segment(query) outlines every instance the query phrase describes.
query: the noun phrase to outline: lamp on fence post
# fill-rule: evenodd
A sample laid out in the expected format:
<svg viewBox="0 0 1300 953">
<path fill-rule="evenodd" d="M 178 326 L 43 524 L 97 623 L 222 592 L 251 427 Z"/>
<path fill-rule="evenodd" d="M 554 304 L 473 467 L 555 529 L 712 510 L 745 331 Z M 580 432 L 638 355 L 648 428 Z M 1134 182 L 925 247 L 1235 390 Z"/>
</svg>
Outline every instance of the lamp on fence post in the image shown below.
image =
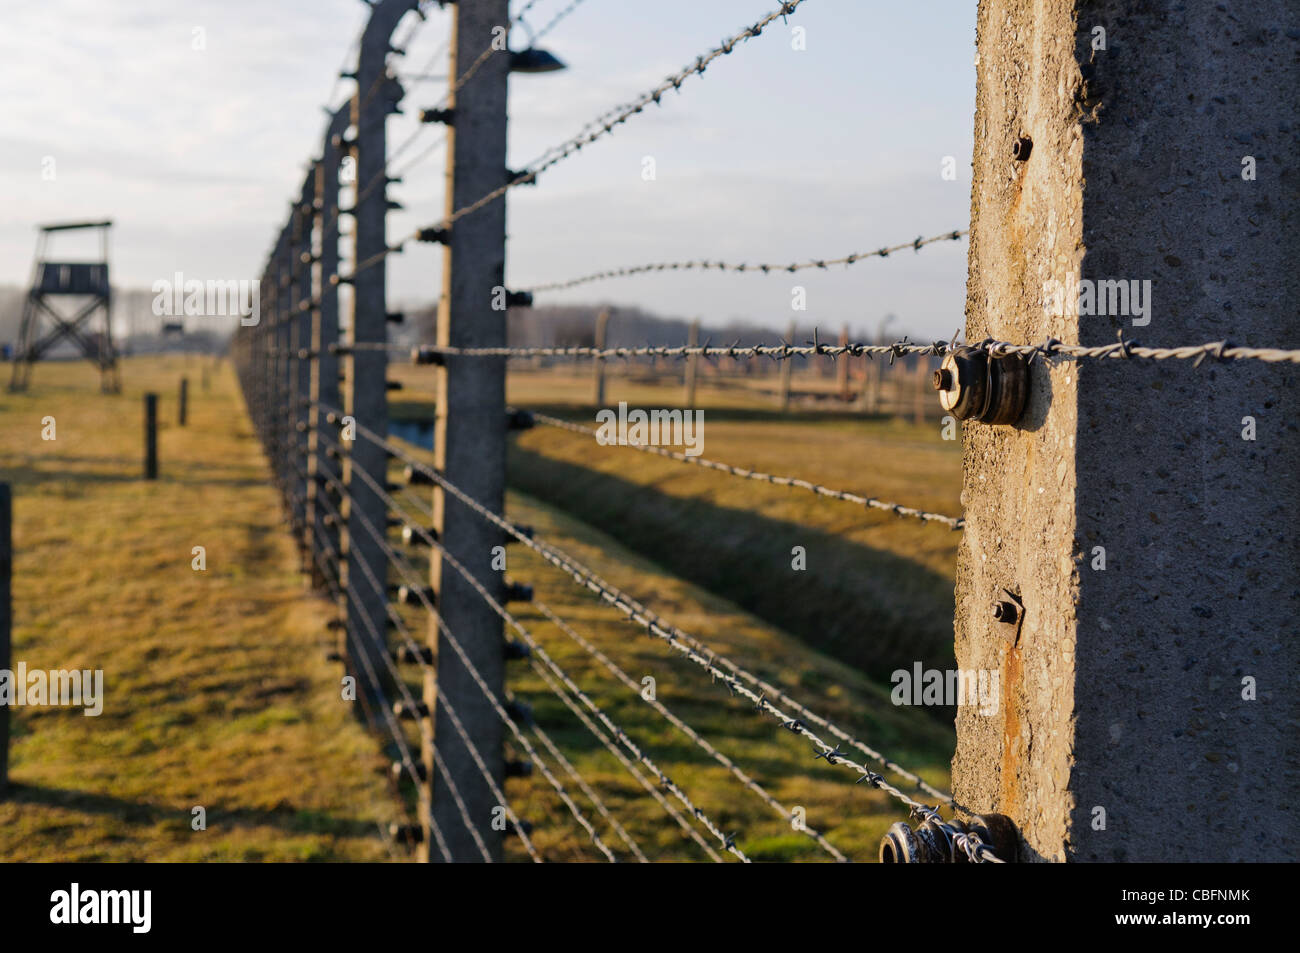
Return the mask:
<svg viewBox="0 0 1300 953">
<path fill-rule="evenodd" d="M 504 357 L 447 361 L 437 366 L 437 413 L 434 444 L 436 469 L 493 512 L 503 512 L 506 436 Z M 505 263 L 505 201 L 496 201 L 452 223 L 444 245 L 443 283 L 438 312 L 437 343 L 465 347 L 506 345 L 506 309 L 494 309 L 494 289 L 502 289 Z M 448 131 L 447 216 L 502 185 L 506 166 L 507 80 L 514 56 L 488 56 L 473 79 L 451 94 L 457 122 Z M 501 619 L 476 591 L 434 551 L 430 559 L 430 583 L 438 594 L 438 612 L 491 692 L 501 697 L 505 665 Z M 439 658 L 436 679 L 426 672 L 423 700 L 431 706 L 445 698 L 461 718 L 495 785 L 504 782 L 503 727 L 486 697 L 454 650 L 438 651 L 438 620 L 430 619 L 428 640 Z M 434 525 L 449 554 L 469 569 L 495 598 L 503 597 L 503 578 L 490 556 L 501 535 L 458 500 L 433 489 Z M 490 825 L 497 800 L 460 737 L 440 722 L 436 726 L 439 756 L 455 780 L 471 818 L 478 826 L 494 860 L 502 856 L 501 834 Z M 495 25 L 510 21 L 507 0 L 481 0 L 454 5 L 450 76 L 457 76 L 493 43 Z M 426 831 L 420 856 L 430 860 L 430 821 L 436 819 L 456 862 L 482 859 L 453 802 L 435 783 L 431 815 L 420 818 Z M 425 761 L 432 760 L 431 737 L 425 740 Z"/>
<path fill-rule="evenodd" d="M 543 73 L 561 71 L 567 69 L 566 65 L 549 51 L 535 47 L 536 37 L 526 20 L 520 19 L 517 24 L 530 34 L 528 46 L 521 50 L 510 52 L 509 71 L 521 73 Z"/>
</svg>

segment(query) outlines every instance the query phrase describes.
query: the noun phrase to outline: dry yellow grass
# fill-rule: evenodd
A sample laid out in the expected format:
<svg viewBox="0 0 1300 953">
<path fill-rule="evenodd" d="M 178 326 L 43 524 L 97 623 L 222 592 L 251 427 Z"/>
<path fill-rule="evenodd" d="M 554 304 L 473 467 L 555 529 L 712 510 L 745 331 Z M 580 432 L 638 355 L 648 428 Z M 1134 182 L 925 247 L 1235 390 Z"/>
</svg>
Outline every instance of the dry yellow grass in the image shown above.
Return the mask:
<svg viewBox="0 0 1300 953">
<path fill-rule="evenodd" d="M 0 802 L 0 861 L 374 860 L 389 857 L 378 828 L 395 814 L 374 740 L 354 721 L 338 690 L 338 672 L 321 653 L 327 607 L 305 591 L 262 459 L 227 365 L 213 375 L 211 392 L 202 391 L 200 361 L 177 358 L 128 360 L 123 370 L 124 394 L 102 397 L 94 369 L 86 364 L 40 364 L 30 393 L 3 397 L 0 478 L 13 484 L 15 518 L 14 659 L 42 669 L 103 668 L 107 698 L 97 719 L 66 708 L 14 709 L 10 796 Z M 160 392 L 160 480 L 141 481 L 142 391 Z M 176 427 L 174 394 L 182 372 L 191 378 L 190 425 Z M 194 546 L 206 547 L 207 572 L 190 568 Z M 190 829 L 195 805 L 207 810 L 207 831 Z M 41 440 L 42 417 L 55 417 L 57 440 Z"/>
<path fill-rule="evenodd" d="M 267 472 L 226 368 L 203 393 L 197 358 L 128 361 L 123 396 L 100 397 L 91 367 L 41 366 L 32 394 L 9 398 L 0 416 L 5 478 L 16 486 L 15 658 L 43 668 L 104 667 L 109 701 L 100 719 L 60 709 L 18 710 L 11 773 L 17 788 L 0 806 L 0 860 L 371 860 L 389 857 L 376 828 L 403 813 L 382 779 L 381 741 L 365 733 L 337 697 L 338 669 L 322 660 L 329 606 L 306 592 Z M 528 496 L 511 493 L 510 513 L 686 629 L 940 786 L 947 785 L 952 728 L 921 713 L 892 706 L 886 690 L 856 670 L 640 553 L 644 538 L 606 534 Z M 854 773 L 814 760 L 810 744 L 768 720 L 527 552 L 512 546 L 510 575 L 535 584 L 539 596 L 637 679 L 654 676 L 660 698 L 790 808 L 803 807 L 809 823 L 854 860 L 873 860 L 881 834 L 902 812 L 884 794 L 853 783 Z M 631 693 L 530 606 L 519 617 L 593 699 L 755 860 L 819 860 L 827 855 Z M 536 716 L 653 860 L 699 860 L 705 857 L 524 664 L 512 662 L 508 688 L 535 706 Z M 548 860 L 599 860 L 588 839 L 540 775 L 507 782 L 513 806 L 536 826 L 535 841 Z M 159 482 L 140 481 L 140 394 L 146 388 L 162 394 Z M 677 494 L 701 489 L 675 483 L 677 470 L 651 474 L 594 457 L 587 447 L 550 444 L 584 462 Z M 748 426 L 791 427 L 784 440 L 800 439 L 799 426 L 737 420 L 709 430 L 709 453 L 740 454 L 750 445 Z M 191 425 L 175 428 L 174 382 L 183 371 L 191 377 Z M 58 440 L 40 441 L 40 421 L 47 414 L 57 417 Z M 190 831 L 190 810 L 207 807 L 208 831 Z M 207 547 L 208 572 L 189 568 L 194 545 Z M 629 854 L 598 818 L 597 829 L 625 860 Z M 827 544 L 854 527 L 823 526 Z M 526 859 L 514 839 L 506 841 L 510 860 Z M 705 487 L 706 504 L 718 503 L 717 487 Z"/>
<path fill-rule="evenodd" d="M 916 710 L 895 708 L 885 687 L 830 654 L 910 668 L 913 660 L 951 656 L 951 568 L 957 534 L 798 492 L 747 482 L 621 448 L 594 448 L 592 438 L 541 427 L 516 437 L 511 458 L 510 485 L 509 513 L 682 627 L 938 785 L 947 785 L 952 725 Z M 885 795 L 854 783 L 854 773 L 813 760 L 812 746 L 755 712 L 661 642 L 628 623 L 544 562 L 517 547 L 511 549 L 510 577 L 533 583 L 542 599 L 637 679 L 655 677 L 661 699 L 789 807 L 804 807 L 810 824 L 854 860 L 873 860 L 884 828 L 903 815 Z M 706 456 L 863 490 L 941 511 L 955 512 L 961 462 L 953 444 L 909 425 L 820 414 L 776 419 L 744 392 L 702 391 L 707 423 Z M 519 618 L 616 722 L 755 860 L 818 860 L 828 855 L 657 715 L 532 607 L 519 606 Z M 653 859 L 700 859 L 704 857 L 529 669 L 514 662 L 510 686 L 534 704 L 539 723 L 551 731 Z M 508 789 L 522 815 L 537 824 L 536 841 L 546 855 L 567 859 L 597 859 L 597 854 L 544 778 L 511 781 Z M 589 378 L 574 374 L 515 372 L 509 378 L 511 401 L 592 423 Z M 395 415 L 405 419 L 432 416 L 427 371 L 395 367 L 407 388 L 396 395 Z M 681 388 L 611 379 L 608 402 L 627 400 L 635 406 L 679 406 Z M 804 576 L 790 570 L 790 541 L 808 546 L 810 571 Z M 904 618 L 885 638 L 871 600 Z M 619 852 L 620 840 L 584 805 L 608 844 Z M 819 612 L 841 625 L 836 633 L 815 630 Z M 808 629 L 772 625 L 781 610 Z M 929 649 L 918 645 L 918 635 L 934 639 Z"/>
<path fill-rule="evenodd" d="M 588 436 L 540 426 L 513 439 L 509 476 L 512 487 L 575 515 L 652 560 L 880 680 L 918 660 L 928 667 L 952 665 L 953 578 L 959 533 L 943 527 L 816 496 L 807 491 L 769 486 L 622 447 L 600 447 Z M 824 485 L 948 515 L 960 515 L 961 460 L 958 440 L 943 440 L 938 420 L 923 425 L 820 410 L 781 415 L 742 390 L 701 388 L 697 403 L 704 411 L 704 457 L 761 471 L 804 478 Z M 510 399 L 514 404 L 595 426 L 589 375 L 518 370 L 509 376 Z M 608 406 L 624 400 L 634 407 L 681 407 L 681 386 L 610 377 Z M 431 417 L 431 376 L 425 368 L 401 368 L 408 389 L 397 393 L 396 413 Z M 807 571 L 793 571 L 791 552 L 796 545 L 807 551 Z"/>
</svg>

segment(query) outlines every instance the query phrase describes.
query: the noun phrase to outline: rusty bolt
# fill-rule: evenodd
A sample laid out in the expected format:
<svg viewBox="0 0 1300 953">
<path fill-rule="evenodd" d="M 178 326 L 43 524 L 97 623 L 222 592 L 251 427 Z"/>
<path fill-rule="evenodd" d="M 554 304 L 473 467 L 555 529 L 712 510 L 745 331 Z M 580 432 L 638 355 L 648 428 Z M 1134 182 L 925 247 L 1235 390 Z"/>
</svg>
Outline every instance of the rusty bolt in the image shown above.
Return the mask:
<svg viewBox="0 0 1300 953">
<path fill-rule="evenodd" d="M 1017 161 L 1026 161 L 1029 157 L 1033 144 L 1031 138 L 1024 136 L 1019 138 L 1013 143 L 1012 152 L 1012 157 Z"/>
<path fill-rule="evenodd" d="M 1017 618 L 1018 608 L 1013 602 L 1007 601 L 997 601 L 992 604 L 992 615 L 995 620 L 1010 624 L 1014 624 Z"/>
<path fill-rule="evenodd" d="M 951 372 L 947 369 L 942 368 L 935 371 L 933 378 L 934 388 L 937 391 L 949 391 L 952 387 L 953 380 Z"/>
</svg>

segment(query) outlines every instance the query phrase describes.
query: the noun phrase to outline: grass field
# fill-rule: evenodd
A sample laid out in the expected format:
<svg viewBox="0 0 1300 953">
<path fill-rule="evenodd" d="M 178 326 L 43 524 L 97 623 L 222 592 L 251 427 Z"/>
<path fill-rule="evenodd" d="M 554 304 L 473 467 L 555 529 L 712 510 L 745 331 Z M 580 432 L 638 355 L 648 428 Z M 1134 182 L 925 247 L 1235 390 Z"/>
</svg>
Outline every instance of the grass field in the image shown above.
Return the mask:
<svg viewBox="0 0 1300 953">
<path fill-rule="evenodd" d="M 0 417 L 4 478 L 15 484 L 15 657 L 37 668 L 104 667 L 110 699 L 100 719 L 61 709 L 18 709 L 11 772 L 16 788 L 0 806 L 0 859 L 296 859 L 379 860 L 391 856 L 377 829 L 405 813 L 383 778 L 382 741 L 365 733 L 337 699 L 338 669 L 323 660 L 329 606 L 306 592 L 273 490 L 227 367 L 202 391 L 198 359 L 128 360 L 123 396 L 101 397 L 89 366 L 41 365 L 31 394 L 6 398 Z M 830 618 L 861 606 L 859 559 L 880 558 L 891 574 L 872 591 L 903 615 L 937 593 L 951 604 L 952 533 L 757 484 L 744 483 L 614 447 L 592 454 L 589 439 L 541 429 L 524 434 L 512 458 L 512 482 L 508 513 L 694 635 L 943 788 L 954 739 L 950 723 L 890 704 L 887 687 L 860 672 L 853 647 L 876 646 L 860 657 L 921 659 L 915 643 L 885 650 L 878 620 L 856 614 L 825 637 L 773 622 L 781 613 L 757 589 L 791 583 L 789 540 L 809 548 L 809 570 L 798 585 L 815 600 L 841 586 L 848 599 L 824 608 Z M 725 688 L 519 547 L 510 548 L 510 572 L 636 679 L 655 677 L 659 699 L 762 784 L 854 860 L 873 860 L 883 831 L 903 814 L 882 793 L 853 783 L 854 773 L 814 760 L 812 746 L 729 696 Z M 778 422 L 723 395 L 734 415 L 709 418 L 706 455 L 860 490 L 858 453 L 888 480 L 872 492 L 955 513 L 947 481 L 959 466 L 951 449 L 901 425 L 834 417 Z M 527 604 L 519 618 L 597 704 L 755 860 L 825 860 L 819 848 L 663 719 Z M 514 662 L 507 686 L 523 699 L 652 860 L 701 860 L 705 856 L 523 663 Z M 600 858 L 541 775 L 507 782 L 507 793 L 548 861 Z M 183 371 L 191 378 L 191 426 L 166 426 L 160 437 L 162 480 L 140 482 L 140 391 L 163 392 L 162 421 L 173 422 L 175 381 Z M 556 407 L 565 382 L 518 375 L 511 399 Z M 629 488 L 647 503 L 647 515 L 600 510 Z M 622 394 L 612 386 L 611 397 L 670 407 L 666 390 Z M 207 806 L 208 831 L 190 831 L 190 809 Z M 40 441 L 41 417 L 56 416 L 58 440 Z M 189 568 L 194 545 L 207 546 L 207 572 Z M 622 843 L 596 818 L 602 837 L 626 860 Z M 417 416 L 424 406 L 414 390 L 399 394 Z M 526 859 L 518 840 L 509 839 L 508 857 Z M 759 522 L 734 536 L 754 508 Z M 950 614 L 941 627 L 951 652 Z M 597 501 L 596 517 L 577 503 Z"/>
<path fill-rule="evenodd" d="M 13 484 L 15 523 L 13 662 L 44 669 L 104 669 L 106 702 L 99 718 L 66 707 L 14 709 L 10 797 L 0 801 L 0 860 L 376 860 L 389 856 L 378 829 L 397 813 L 374 741 L 352 717 L 338 694 L 337 671 L 320 652 L 327 606 L 305 592 L 260 452 L 235 392 L 228 364 L 212 376 L 212 391 L 203 393 L 198 358 L 125 361 L 122 395 L 100 396 L 95 368 L 83 363 L 39 365 L 29 394 L 0 396 L 0 478 Z M 141 481 L 142 391 L 160 392 L 160 480 Z M 190 426 L 175 427 L 177 380 L 185 372 L 191 380 Z M 194 546 L 206 547 L 206 572 L 191 569 Z M 207 830 L 191 830 L 193 807 L 206 808 Z M 42 440 L 42 417 L 55 417 L 56 440 Z"/>
<path fill-rule="evenodd" d="M 790 489 L 744 480 L 621 447 L 597 447 L 591 437 L 539 426 L 512 441 L 510 485 L 612 534 L 631 549 L 799 637 L 802 641 L 880 679 L 919 660 L 929 668 L 953 665 L 953 584 L 958 532 Z M 842 412 L 806 411 L 782 415 L 738 389 L 702 389 L 696 401 L 705 411 L 704 457 L 765 472 L 800 477 L 825 485 L 949 515 L 960 515 L 960 441 L 943 439 L 938 421 L 921 425 Z M 594 426 L 590 376 L 547 372 L 512 372 L 509 397 L 514 404 Z M 606 404 L 672 408 L 682 406 L 682 387 L 631 382 L 611 376 Z M 431 376 L 426 369 L 400 368 L 407 388 L 395 394 L 395 414 L 431 417 Z M 791 551 L 797 545 L 807 552 L 807 571 L 793 571 Z"/>
</svg>

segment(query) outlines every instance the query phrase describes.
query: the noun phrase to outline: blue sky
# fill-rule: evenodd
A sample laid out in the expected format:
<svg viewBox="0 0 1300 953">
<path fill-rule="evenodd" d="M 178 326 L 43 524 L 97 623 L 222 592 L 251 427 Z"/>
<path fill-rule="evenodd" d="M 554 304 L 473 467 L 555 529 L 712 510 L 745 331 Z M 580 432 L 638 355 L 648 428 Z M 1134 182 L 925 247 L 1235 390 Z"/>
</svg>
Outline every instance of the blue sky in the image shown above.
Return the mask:
<svg viewBox="0 0 1300 953">
<path fill-rule="evenodd" d="M 639 262 L 701 258 L 775 262 L 841 256 L 967 226 L 974 100 L 974 3 L 955 0 L 808 0 L 790 19 L 737 49 L 651 110 L 509 196 L 508 284 L 524 286 Z M 37 221 L 113 217 L 113 263 L 118 286 L 147 286 L 180 270 L 190 279 L 254 277 L 320 139 L 326 96 L 348 93 L 333 77 L 366 13 L 360 0 L 47 0 L 7 6 L 0 44 L 0 75 L 5 93 L 0 136 L 0 282 L 26 282 Z M 510 166 L 523 166 L 605 108 L 633 97 L 775 6 L 777 0 L 586 0 L 540 43 L 570 65 L 566 72 L 511 77 Z M 791 286 L 805 286 L 809 308 L 797 317 L 827 328 L 874 328 L 885 312 L 914 334 L 946 337 L 964 323 L 965 240 L 831 271 L 769 276 L 678 273 L 621 279 L 538 297 L 539 303 L 608 301 L 716 323 L 739 317 L 780 329 L 791 319 Z M 437 219 L 441 210 L 442 154 L 427 157 L 390 194 L 408 209 L 389 217 L 392 239 Z M 440 286 L 437 247 L 413 246 L 389 262 L 389 294 L 395 303 L 432 299 Z M 419 71 L 446 40 L 449 16 L 434 6 L 397 70 Z M 444 82 L 408 83 L 407 114 L 438 101 Z M 537 29 L 569 0 L 539 0 L 528 20 Z M 405 117 L 391 119 L 390 146 L 402 142 L 414 127 Z M 956 158 L 956 180 L 940 177 L 944 156 Z M 793 27 L 805 28 L 806 50 L 792 50 Z M 655 158 L 656 180 L 641 178 L 646 156 Z M 422 150 L 422 139 L 398 163 Z"/>
</svg>

